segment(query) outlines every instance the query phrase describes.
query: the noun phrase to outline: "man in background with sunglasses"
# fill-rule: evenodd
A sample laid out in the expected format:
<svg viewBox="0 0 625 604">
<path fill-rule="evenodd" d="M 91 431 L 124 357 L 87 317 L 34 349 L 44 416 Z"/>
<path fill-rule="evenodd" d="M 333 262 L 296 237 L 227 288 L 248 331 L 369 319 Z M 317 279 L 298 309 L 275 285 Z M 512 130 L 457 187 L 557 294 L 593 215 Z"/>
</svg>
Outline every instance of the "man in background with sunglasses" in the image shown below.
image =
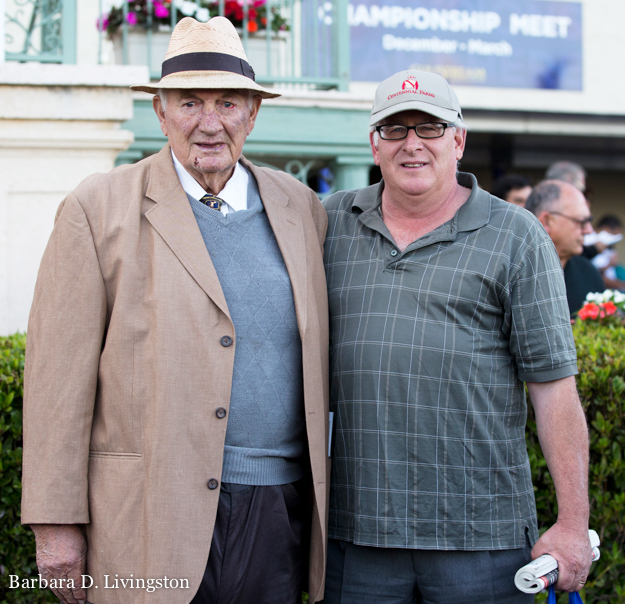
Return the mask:
<svg viewBox="0 0 625 604">
<path fill-rule="evenodd" d="M 526 209 L 533 213 L 544 227 L 554 244 L 564 272 L 568 305 L 571 315 L 575 314 L 582 306 L 588 293 L 593 292 L 602 292 L 605 288 L 603 278 L 591 261 L 580 255 L 583 251 L 584 236 L 592 232 L 592 219 L 587 202 L 581 190 L 576 186 L 567 182 L 555 180 L 547 180 L 538 184 L 526 202 Z"/>
<path fill-rule="evenodd" d="M 575 386 L 576 359 L 561 265 L 550 238 L 532 214 L 481 191 L 474 176 L 456 171 L 465 147 L 466 131 L 457 97 L 444 78 L 428 72 L 406 71 L 394 75 L 378 86 L 370 121 L 370 141 L 375 162 L 384 176 L 380 185 L 333 194 L 325 203 L 329 218 L 325 257 L 330 309 L 331 409 L 335 415 L 325 604 L 409 603 L 466 604 L 526 603 L 534 597 L 516 590 L 514 573 L 531 559 L 548 552 L 560 562 L 559 589 L 577 592 L 585 583 L 592 557 L 588 538 L 587 427 Z M 540 442 L 555 483 L 559 509 L 558 522 L 539 539 L 533 490 L 524 436 L 527 410 L 523 384 L 527 382 L 536 414 Z"/>
</svg>

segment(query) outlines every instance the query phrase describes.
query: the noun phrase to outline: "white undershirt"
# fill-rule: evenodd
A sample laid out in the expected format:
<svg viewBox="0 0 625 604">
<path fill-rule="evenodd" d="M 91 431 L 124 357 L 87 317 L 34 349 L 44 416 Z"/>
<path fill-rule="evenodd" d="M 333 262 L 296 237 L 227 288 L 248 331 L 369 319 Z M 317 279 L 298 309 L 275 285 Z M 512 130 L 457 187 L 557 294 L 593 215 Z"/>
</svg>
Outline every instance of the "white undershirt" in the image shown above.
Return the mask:
<svg viewBox="0 0 625 604">
<path fill-rule="evenodd" d="M 233 212 L 247 209 L 247 191 L 249 176 L 248 170 L 237 161 L 233 174 L 227 182 L 225 186 L 218 195 L 224 202 L 221 207 L 221 211 L 224 215 Z M 207 193 L 201 185 L 195 180 L 178 160 L 172 150 L 171 152 L 176 172 L 183 188 L 187 194 L 198 200 Z"/>
</svg>

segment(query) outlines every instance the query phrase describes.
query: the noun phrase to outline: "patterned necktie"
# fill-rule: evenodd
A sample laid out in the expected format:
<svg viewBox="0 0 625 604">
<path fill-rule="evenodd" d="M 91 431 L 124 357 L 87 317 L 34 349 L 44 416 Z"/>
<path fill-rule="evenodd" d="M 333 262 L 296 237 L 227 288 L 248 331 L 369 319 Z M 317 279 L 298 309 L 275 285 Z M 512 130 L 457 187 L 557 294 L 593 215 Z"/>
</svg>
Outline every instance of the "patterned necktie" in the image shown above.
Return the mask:
<svg viewBox="0 0 625 604">
<path fill-rule="evenodd" d="M 223 201 L 222 199 L 214 195 L 210 194 L 206 194 L 199 200 L 210 208 L 220 211 Z"/>
</svg>

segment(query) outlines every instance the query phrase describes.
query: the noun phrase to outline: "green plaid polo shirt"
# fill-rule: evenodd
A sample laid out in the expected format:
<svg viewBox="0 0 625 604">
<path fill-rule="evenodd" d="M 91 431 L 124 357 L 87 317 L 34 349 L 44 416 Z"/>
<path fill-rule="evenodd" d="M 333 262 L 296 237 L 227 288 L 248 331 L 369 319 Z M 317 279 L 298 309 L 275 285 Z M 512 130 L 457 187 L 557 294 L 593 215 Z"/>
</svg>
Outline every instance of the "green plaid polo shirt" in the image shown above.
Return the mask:
<svg viewBox="0 0 625 604">
<path fill-rule="evenodd" d="M 331 408 L 334 414 L 333 459 L 329 523 L 329 536 L 361 545 L 413 549 L 490 550 L 524 548 L 526 528 L 532 543 L 538 538 L 534 496 L 524 436 L 527 410 L 523 381 L 545 382 L 577 374 L 576 357 L 561 265 L 551 240 L 533 214 L 489 195 L 478 187 L 474 175 L 459 174 L 459 184 L 472 189 L 471 196 L 452 219 L 399 252 L 379 212 L 383 183 L 356 191 L 338 192 L 324 203 L 329 216 L 325 254 L 331 322 Z"/>
</svg>

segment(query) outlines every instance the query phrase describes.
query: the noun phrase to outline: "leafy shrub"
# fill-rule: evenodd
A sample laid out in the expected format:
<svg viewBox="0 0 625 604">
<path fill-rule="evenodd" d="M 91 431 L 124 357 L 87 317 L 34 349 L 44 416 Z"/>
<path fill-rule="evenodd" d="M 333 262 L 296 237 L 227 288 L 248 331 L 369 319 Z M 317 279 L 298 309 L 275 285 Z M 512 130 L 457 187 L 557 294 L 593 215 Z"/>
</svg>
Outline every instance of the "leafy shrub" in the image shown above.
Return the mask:
<svg viewBox="0 0 625 604">
<path fill-rule="evenodd" d="M 590 451 L 589 491 L 591 508 L 590 527 L 599 532 L 601 557 L 597 563 L 593 563 L 587 583 L 581 594 L 585 604 L 607 602 L 614 604 L 625 602 L 625 556 L 623 549 L 625 538 L 625 464 L 623 458 L 625 443 L 625 326 L 616 322 L 599 322 L 578 320 L 573 327 L 578 354 L 578 369 L 577 385 L 589 426 Z M 536 497 L 539 526 L 546 529 L 555 522 L 557 515 L 554 487 L 539 446 L 533 416 L 528 421 L 527 440 Z M 562 593 L 557 601 L 561 604 L 569 601 L 566 595 Z M 537 598 L 537 602 L 547 599 L 542 595 Z"/>
<path fill-rule="evenodd" d="M 0 460 L 0 604 L 40 604 L 59 601 L 49 590 L 33 590 L 9 589 L 9 574 L 17 575 L 21 578 L 36 577 L 38 573 L 35 558 L 35 542 L 33 532 L 27 527 L 22 527 L 20 523 L 22 440 L 22 414 L 24 357 L 26 336 L 22 333 L 7 337 L 0 337 L 0 440 L 2 446 Z"/>
</svg>

